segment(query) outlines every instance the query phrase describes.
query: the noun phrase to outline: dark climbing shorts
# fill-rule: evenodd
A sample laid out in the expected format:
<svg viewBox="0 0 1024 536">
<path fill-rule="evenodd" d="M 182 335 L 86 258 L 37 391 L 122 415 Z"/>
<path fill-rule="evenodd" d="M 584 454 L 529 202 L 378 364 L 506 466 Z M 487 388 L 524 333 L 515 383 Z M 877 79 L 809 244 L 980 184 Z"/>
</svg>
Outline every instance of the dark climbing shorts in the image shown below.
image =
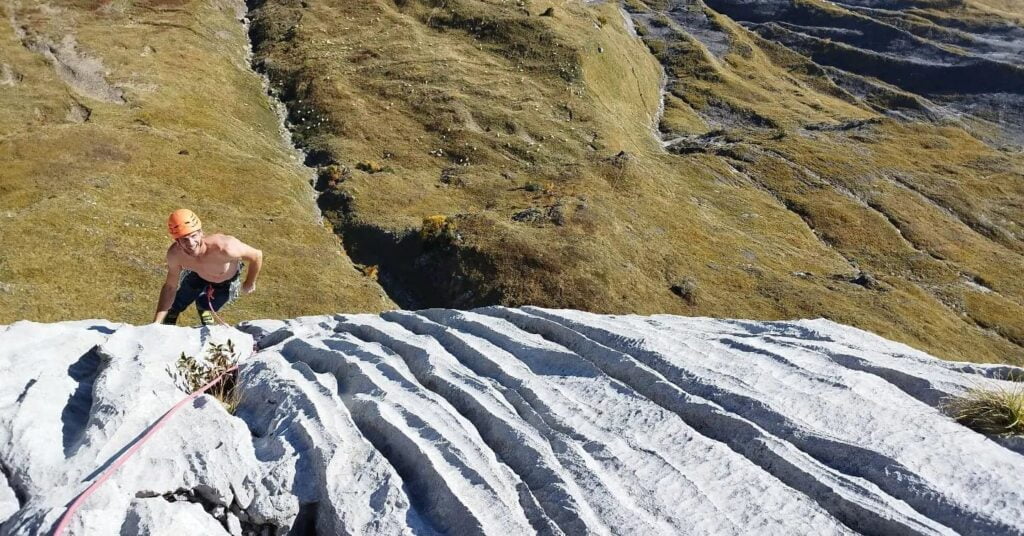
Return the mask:
<svg viewBox="0 0 1024 536">
<path fill-rule="evenodd" d="M 209 312 L 212 300 L 212 311 L 219 311 L 234 300 L 239 295 L 241 283 L 240 276 L 244 267 L 244 262 L 239 262 L 238 270 L 234 276 L 228 280 L 218 283 L 212 283 L 205 280 L 194 272 L 187 270 L 183 271 L 179 281 L 179 286 L 173 302 L 164 321 L 165 324 L 177 324 L 178 315 L 195 302 L 202 325 L 212 323 L 212 316 Z M 213 286 L 213 296 L 211 301 L 207 296 L 207 288 Z"/>
</svg>

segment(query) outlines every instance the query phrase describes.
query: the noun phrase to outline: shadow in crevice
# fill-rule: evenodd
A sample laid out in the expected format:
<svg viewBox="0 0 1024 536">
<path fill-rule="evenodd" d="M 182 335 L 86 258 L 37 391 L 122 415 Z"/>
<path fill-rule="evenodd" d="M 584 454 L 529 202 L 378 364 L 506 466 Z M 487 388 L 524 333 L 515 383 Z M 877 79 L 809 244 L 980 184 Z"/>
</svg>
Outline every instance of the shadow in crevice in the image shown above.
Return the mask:
<svg viewBox="0 0 1024 536">
<path fill-rule="evenodd" d="M 67 373 L 78 384 L 75 390 L 71 395 L 61 414 L 64 457 L 70 457 L 77 449 L 87 424 L 93 400 L 92 391 L 94 382 L 99 372 L 102 360 L 96 345 L 68 367 Z"/>
<path fill-rule="evenodd" d="M 0 485 L 6 484 L 15 497 L 19 511 L 28 501 L 28 496 L 26 491 L 20 480 L 16 480 L 16 474 L 0 459 Z M 2 528 L 6 520 L 0 523 L 0 533 L 4 533 Z"/>
<path fill-rule="evenodd" d="M 490 259 L 475 248 L 466 246 L 445 236 L 425 238 L 412 229 L 404 232 L 389 231 L 373 225 L 355 222 L 350 218 L 335 219 L 335 229 L 341 237 L 347 253 L 354 263 L 379 266 L 378 282 L 392 300 L 404 309 L 449 308 L 468 309 L 500 303 L 502 297 L 498 291 L 481 284 L 482 280 L 496 277 L 497 271 Z M 331 217 L 329 210 L 324 213 Z"/>
<path fill-rule="evenodd" d="M 27 396 L 29 391 L 37 382 L 39 378 L 34 378 L 28 381 L 16 400 L 16 404 L 20 405 L 24 401 Z"/>
<path fill-rule="evenodd" d="M 303 503 L 299 505 L 299 511 L 290 531 L 288 532 L 289 536 L 318 536 L 319 532 L 316 524 L 319 507 L 319 502 L 312 502 L 310 503 Z"/>
</svg>

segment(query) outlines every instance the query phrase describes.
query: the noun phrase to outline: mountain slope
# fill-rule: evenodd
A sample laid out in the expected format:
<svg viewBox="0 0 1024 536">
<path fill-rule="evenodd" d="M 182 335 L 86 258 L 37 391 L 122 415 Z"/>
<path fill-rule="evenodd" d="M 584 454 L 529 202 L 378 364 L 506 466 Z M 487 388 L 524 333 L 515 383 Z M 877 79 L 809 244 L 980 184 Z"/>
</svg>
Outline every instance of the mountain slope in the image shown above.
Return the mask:
<svg viewBox="0 0 1024 536">
<path fill-rule="evenodd" d="M 1012 113 L 1020 96 L 1004 87 L 975 87 L 967 97 L 945 87 L 919 87 L 866 70 L 841 71 L 809 48 L 766 39 L 775 28 L 789 28 L 810 11 L 819 25 L 842 25 L 891 57 L 906 49 L 952 61 L 936 39 L 979 42 L 957 56 L 1013 79 L 1020 63 L 1007 63 L 1019 25 L 1012 19 L 976 10 L 976 26 L 926 41 L 881 20 L 949 15 L 963 10 L 941 4 L 911 15 L 831 6 L 825 3 L 627 2 L 625 12 L 615 2 L 509 2 L 474 0 L 341 3 L 321 1 L 266 0 L 252 9 L 255 57 L 290 112 L 290 127 L 320 173 L 321 204 L 356 261 L 380 266 L 381 285 L 404 308 L 534 304 L 612 312 L 663 312 L 772 319 L 821 316 L 859 326 L 955 360 L 1020 362 L 1024 353 L 1024 291 L 1016 274 L 1024 264 L 1021 203 L 1024 166 Z M 982 79 L 953 69 L 946 79 Z"/>
<path fill-rule="evenodd" d="M 530 304 L 605 312 L 667 313 L 766 319 L 822 317 L 857 326 L 954 360 L 1020 363 L 1024 356 L 1024 293 L 1018 273 L 1024 265 L 1022 186 L 1019 1 L 773 2 L 659 0 L 618 2 L 463 0 L 366 1 L 268 0 L 248 5 L 253 56 L 247 56 L 242 4 L 217 0 L 160 1 L 134 3 L 5 3 L 0 75 L 5 168 L 0 186 L 0 319 L 148 318 L 161 275 L 162 215 L 183 204 L 195 208 L 212 228 L 233 233 L 268 251 L 266 285 L 228 311 L 238 317 L 285 317 L 322 311 Z M 306 158 L 290 149 L 249 60 L 287 107 L 287 126 Z M 309 197 L 313 196 L 341 242 L 331 237 Z"/>
<path fill-rule="evenodd" d="M 197 211 L 207 231 L 231 234 L 264 251 L 268 260 L 257 292 L 226 311 L 229 318 L 284 317 L 335 310 L 343 304 L 358 310 L 379 311 L 394 307 L 375 283 L 358 272 L 322 220 L 314 203 L 310 174 L 284 136 L 261 80 L 250 68 L 241 2 L 161 0 L 129 3 L 97 1 L 61 2 L 10 1 L 0 5 L 0 157 L 4 164 L 0 170 L 0 322 L 103 317 L 139 323 L 151 320 L 165 274 L 163 257 L 170 243 L 165 222 L 171 211 L 184 206 Z M 195 322 L 190 312 L 182 321 Z"/>
</svg>

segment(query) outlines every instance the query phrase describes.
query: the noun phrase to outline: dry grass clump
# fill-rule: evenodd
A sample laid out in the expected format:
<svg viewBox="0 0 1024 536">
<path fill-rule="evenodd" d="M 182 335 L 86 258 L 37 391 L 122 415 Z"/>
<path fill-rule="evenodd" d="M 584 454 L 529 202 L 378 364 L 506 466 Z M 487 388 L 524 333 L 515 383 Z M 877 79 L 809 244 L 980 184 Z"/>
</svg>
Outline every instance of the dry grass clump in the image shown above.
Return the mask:
<svg viewBox="0 0 1024 536">
<path fill-rule="evenodd" d="M 377 280 L 379 272 L 379 267 L 376 265 L 369 265 L 371 266 L 366 266 L 361 269 L 362 273 L 366 276 L 374 280 Z"/>
<path fill-rule="evenodd" d="M 178 387 L 189 393 L 195 392 L 207 384 L 223 375 L 224 376 L 206 392 L 222 403 L 229 414 L 234 414 L 241 400 L 241 393 L 237 388 L 235 373 L 232 369 L 237 365 L 238 355 L 230 338 L 226 344 L 214 344 L 207 351 L 205 362 L 200 362 L 193 356 L 186 355 L 183 351 L 176 364 L 176 372 L 170 372 Z"/>
<path fill-rule="evenodd" d="M 431 215 L 423 219 L 422 225 L 419 233 L 422 240 L 426 241 L 433 240 L 437 240 L 443 238 L 454 239 L 456 236 L 457 224 L 451 219 L 444 215 Z"/>
<path fill-rule="evenodd" d="M 978 432 L 991 435 L 1011 435 L 1024 436 L 1024 385 L 1015 385 L 1011 387 L 976 387 L 961 396 L 949 399 L 944 404 L 945 410 L 959 423 Z"/>
</svg>

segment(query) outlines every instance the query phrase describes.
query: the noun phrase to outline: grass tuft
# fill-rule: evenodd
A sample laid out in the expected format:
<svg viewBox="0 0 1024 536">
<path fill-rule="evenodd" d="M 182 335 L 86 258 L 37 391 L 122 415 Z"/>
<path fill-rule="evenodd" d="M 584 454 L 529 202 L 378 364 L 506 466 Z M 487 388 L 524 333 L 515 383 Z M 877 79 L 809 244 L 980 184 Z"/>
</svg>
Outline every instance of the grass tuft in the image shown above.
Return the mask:
<svg viewBox="0 0 1024 536">
<path fill-rule="evenodd" d="M 205 363 L 199 361 L 193 356 L 186 355 L 183 351 L 176 364 L 176 372 L 170 372 L 177 386 L 188 393 L 194 392 L 220 376 L 225 375 L 219 382 L 210 388 L 207 392 L 222 403 L 228 413 L 233 415 L 241 401 L 241 393 L 237 388 L 235 372 L 224 374 L 230 369 L 236 365 L 239 357 L 230 338 L 226 344 L 214 344 L 208 349 Z"/>
<path fill-rule="evenodd" d="M 445 215 L 439 214 L 426 217 L 423 220 L 419 235 L 425 241 L 438 240 L 445 238 L 451 240 L 455 240 L 457 227 L 455 221 Z"/>
<path fill-rule="evenodd" d="M 1024 385 L 1008 387 L 976 387 L 961 396 L 948 399 L 944 404 L 944 409 L 959 423 L 978 432 L 990 435 L 1009 435 L 1024 436 Z"/>
</svg>

